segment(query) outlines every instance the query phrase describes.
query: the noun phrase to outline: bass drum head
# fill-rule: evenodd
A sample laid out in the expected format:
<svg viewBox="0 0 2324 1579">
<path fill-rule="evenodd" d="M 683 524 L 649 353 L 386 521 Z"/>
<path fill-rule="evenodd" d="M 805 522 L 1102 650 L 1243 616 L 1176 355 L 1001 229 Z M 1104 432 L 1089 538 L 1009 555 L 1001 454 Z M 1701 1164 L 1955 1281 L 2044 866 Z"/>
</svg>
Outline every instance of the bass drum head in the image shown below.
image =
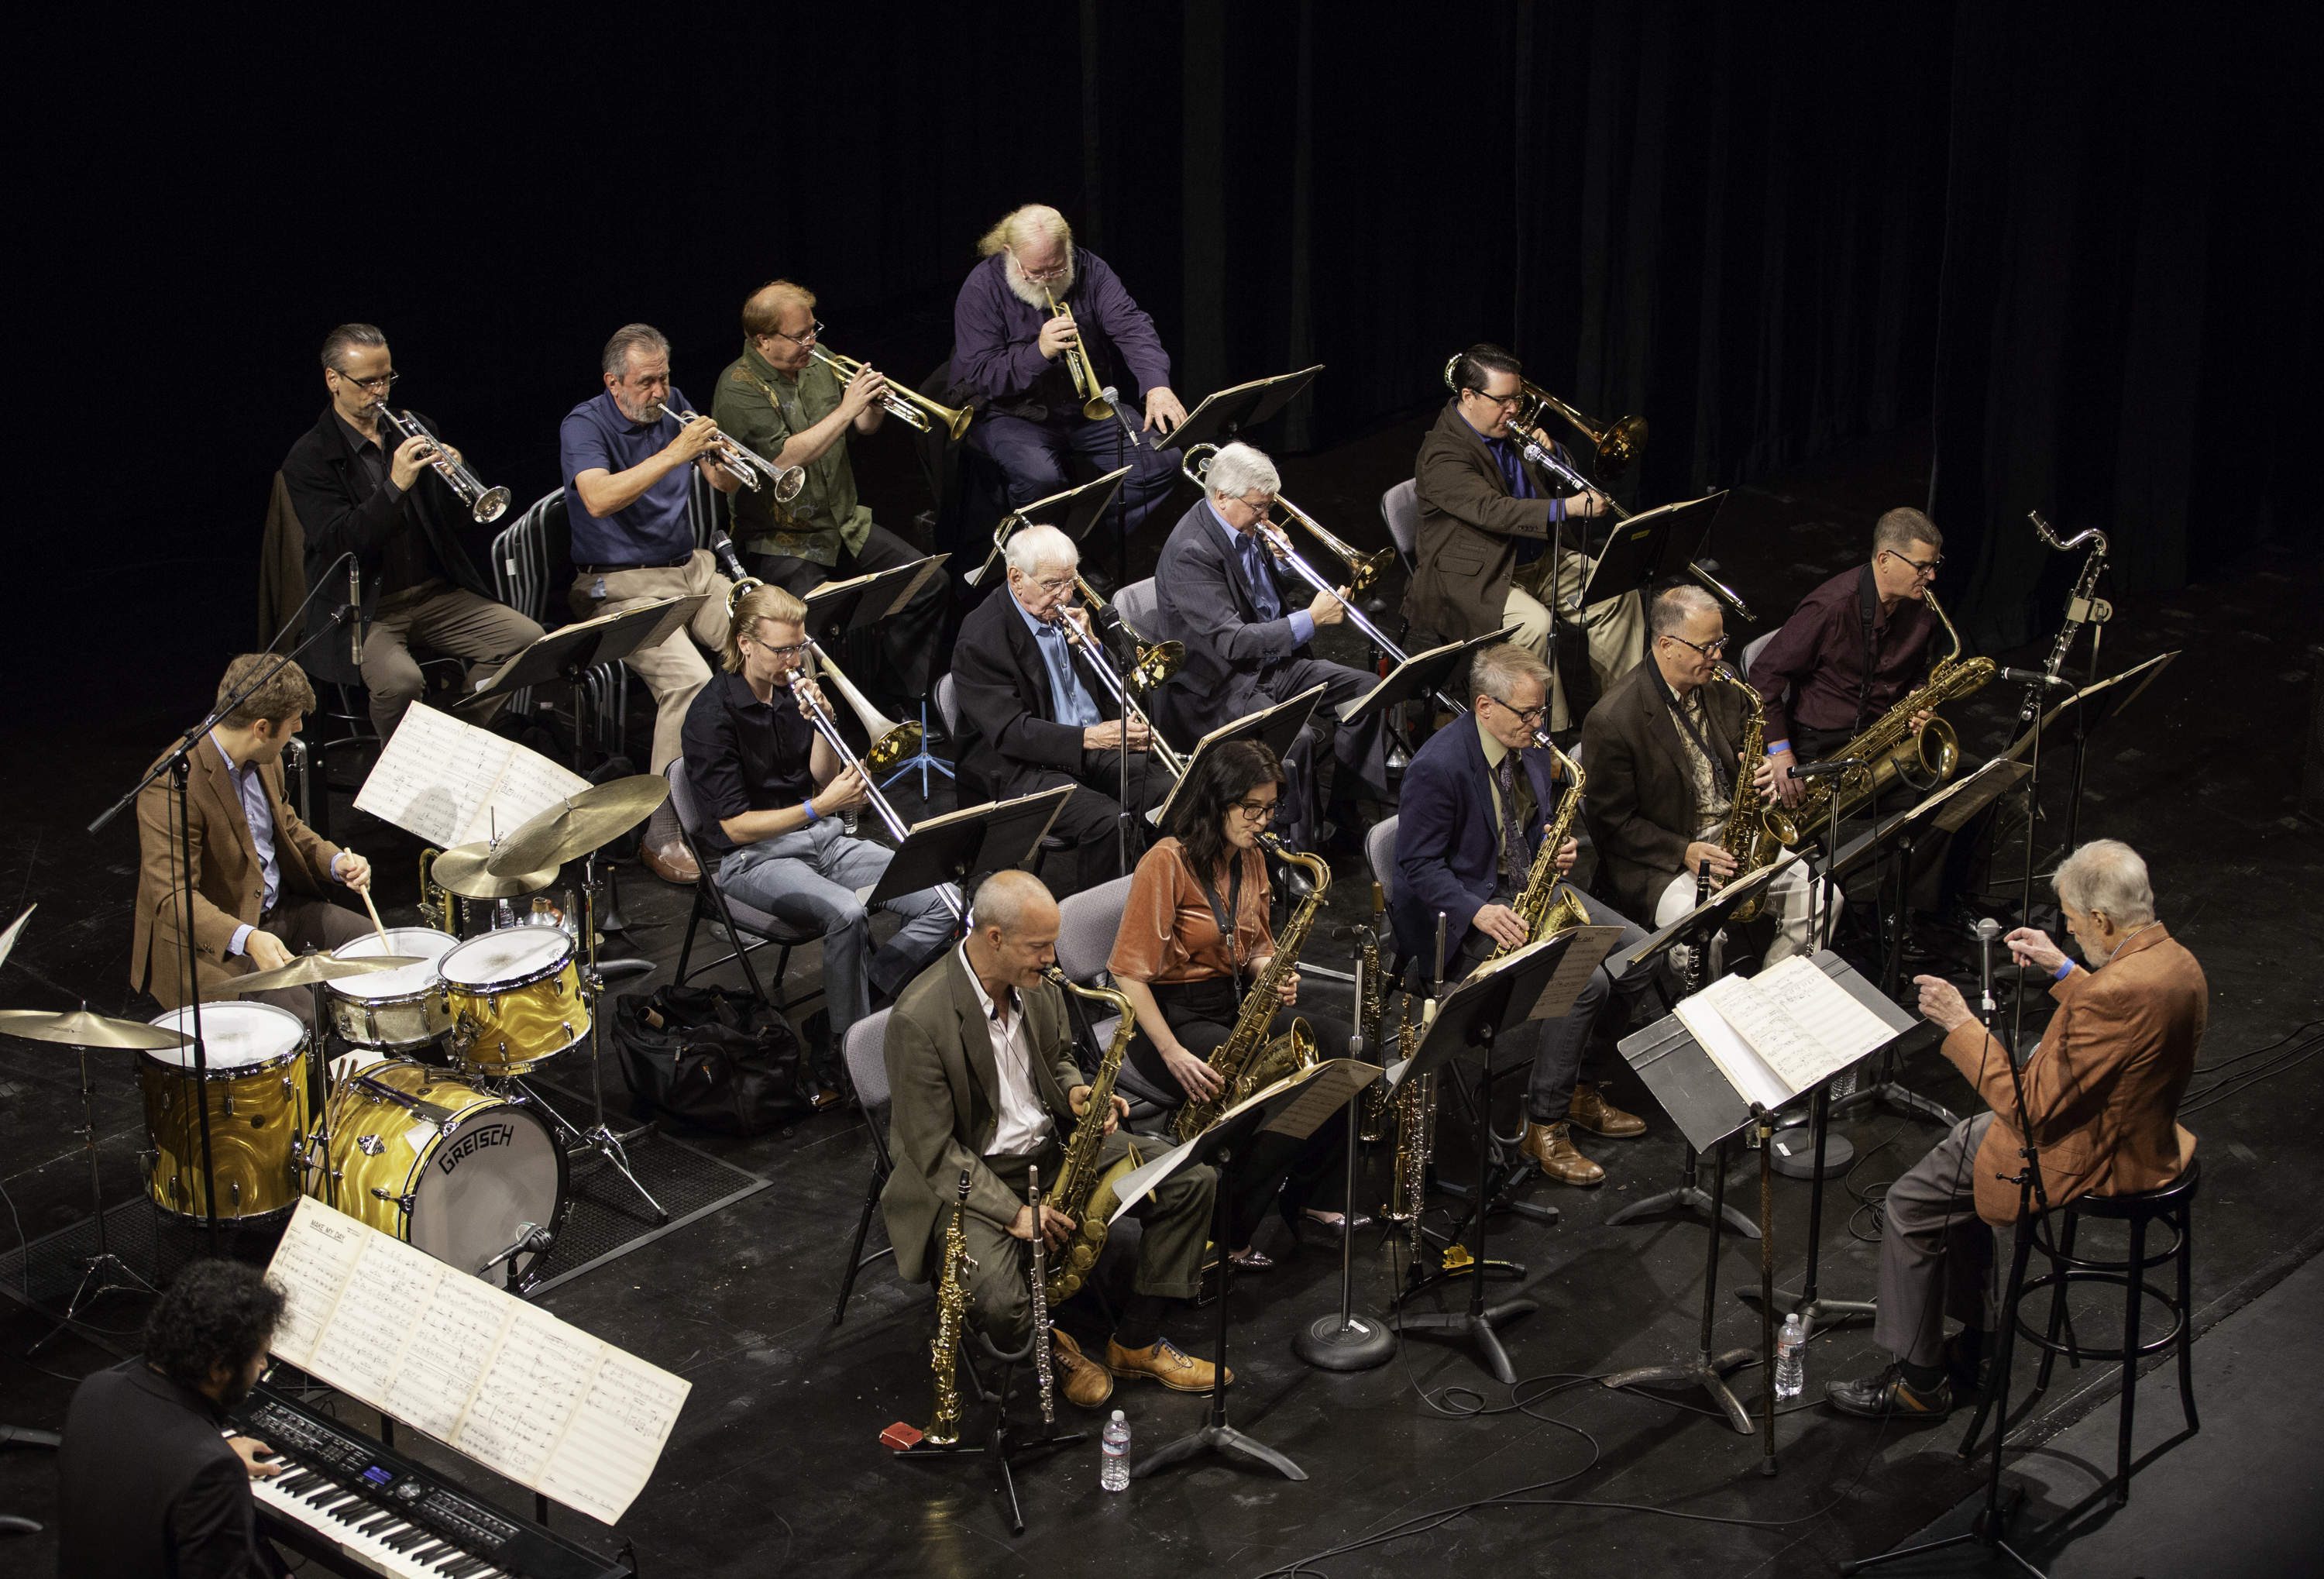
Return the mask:
<svg viewBox="0 0 2324 1579">
<path fill-rule="evenodd" d="M 408 1240 L 416 1247 L 461 1270 L 474 1273 L 518 1238 L 525 1223 L 556 1230 L 566 1186 L 566 1159 L 542 1122 L 522 1107 L 499 1103 L 466 1113 L 452 1132 L 433 1141 L 415 1183 Z M 540 1258 L 519 1256 L 520 1273 Z"/>
</svg>

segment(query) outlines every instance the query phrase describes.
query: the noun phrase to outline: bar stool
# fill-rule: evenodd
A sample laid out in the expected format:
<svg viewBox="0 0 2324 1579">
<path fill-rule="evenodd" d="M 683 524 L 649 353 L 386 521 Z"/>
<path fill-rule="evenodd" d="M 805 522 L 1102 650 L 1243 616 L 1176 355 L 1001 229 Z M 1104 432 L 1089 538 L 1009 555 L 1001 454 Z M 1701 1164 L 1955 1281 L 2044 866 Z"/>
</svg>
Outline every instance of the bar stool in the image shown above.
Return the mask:
<svg viewBox="0 0 2324 1579">
<path fill-rule="evenodd" d="M 2152 1460 L 2200 1430 L 2191 1376 L 2191 1208 L 2200 1187 L 2200 1163 L 2190 1159 L 2177 1180 L 2153 1190 L 2109 1196 L 2086 1195 L 2064 1205 L 2054 1247 L 2037 1244 L 2051 1264 L 2051 1270 L 2025 1283 L 2012 1313 L 2017 1333 L 2043 1351 L 2033 1393 L 2037 1399 L 2049 1385 L 2055 1360 L 2061 1353 L 2075 1369 L 2085 1359 L 2121 1362 L 2116 1473 L 2108 1487 L 2114 1507 L 2127 1504 L 2131 1476 Z M 2186 1428 L 2133 1462 L 2132 1445 L 2137 1362 L 2173 1345 L 2177 1350 L 2179 1385 Z M 2076 1338 L 2065 1307 L 2069 1289 L 2076 1283 L 2110 1284 L 2125 1289 L 2121 1346 L 2103 1349 L 2084 1345 Z M 2077 1230 L 2083 1217 L 2126 1222 L 2129 1226 L 2128 1255 L 2120 1260 L 2075 1255 Z M 2045 1331 L 2036 1332 L 2023 1315 L 2024 1298 L 2045 1286 L 2052 1293 Z M 2171 1315 L 2167 1331 L 2142 1341 L 2142 1303 L 2151 1297 Z M 2167 1263 L 2176 1264 L 2175 1296 L 2145 1280 L 2146 1270 Z M 2158 1222 L 2171 1229 L 2173 1240 L 2166 1248 L 2149 1252 L 2148 1228 Z M 1975 1423 L 1964 1454 L 1975 1439 Z"/>
</svg>

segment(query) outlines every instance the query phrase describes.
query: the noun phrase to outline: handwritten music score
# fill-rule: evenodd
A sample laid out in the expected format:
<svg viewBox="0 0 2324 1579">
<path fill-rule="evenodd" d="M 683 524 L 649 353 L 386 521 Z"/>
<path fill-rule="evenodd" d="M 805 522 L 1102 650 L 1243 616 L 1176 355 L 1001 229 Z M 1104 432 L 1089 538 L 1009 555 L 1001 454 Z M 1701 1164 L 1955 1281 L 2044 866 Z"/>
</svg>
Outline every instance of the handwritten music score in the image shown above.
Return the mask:
<svg viewBox="0 0 2324 1579">
<path fill-rule="evenodd" d="M 1805 956 L 1796 956 L 1749 980 L 1729 975 L 1675 1007 L 1680 1020 L 1740 1093 L 1772 1110 L 1887 1043 L 1896 1033 Z"/>
<path fill-rule="evenodd" d="M 692 1385 L 311 1197 L 301 1200 L 269 1270 L 289 1299 L 272 1346 L 273 1354 L 517 1482 L 610 1525 L 621 1519 L 653 1471 Z"/>
<path fill-rule="evenodd" d="M 530 817 L 589 787 L 587 781 L 539 753 L 420 704 L 411 706 L 355 798 L 356 808 L 445 849 L 512 833 Z"/>
</svg>

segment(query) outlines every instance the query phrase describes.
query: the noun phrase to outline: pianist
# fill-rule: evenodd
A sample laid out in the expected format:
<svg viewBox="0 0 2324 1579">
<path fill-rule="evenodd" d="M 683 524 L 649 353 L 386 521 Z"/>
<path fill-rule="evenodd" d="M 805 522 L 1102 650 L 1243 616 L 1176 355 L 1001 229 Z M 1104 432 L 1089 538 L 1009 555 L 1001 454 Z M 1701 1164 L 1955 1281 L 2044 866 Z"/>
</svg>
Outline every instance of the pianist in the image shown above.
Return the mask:
<svg viewBox="0 0 2324 1579">
<path fill-rule="evenodd" d="M 288 1572 L 260 1532 L 248 1482 L 279 1473 L 281 1465 L 258 1460 L 269 1449 L 252 1438 L 220 1435 L 228 1414 L 249 1394 L 267 1363 L 270 1340 L 284 1307 L 284 1297 L 254 1269 L 235 1261 L 204 1260 L 189 1264 L 156 1303 L 144 1331 L 144 1354 L 84 1378 L 69 1403 L 60 1460 L 60 1579 L 275 1579 Z"/>
</svg>

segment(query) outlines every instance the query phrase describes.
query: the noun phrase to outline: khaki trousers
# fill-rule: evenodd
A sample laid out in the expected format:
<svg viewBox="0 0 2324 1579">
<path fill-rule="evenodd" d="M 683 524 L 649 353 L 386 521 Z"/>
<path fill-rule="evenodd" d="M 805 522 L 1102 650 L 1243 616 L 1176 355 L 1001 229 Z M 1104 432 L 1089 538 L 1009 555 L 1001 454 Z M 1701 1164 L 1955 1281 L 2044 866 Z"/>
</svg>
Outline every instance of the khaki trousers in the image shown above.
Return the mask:
<svg viewBox="0 0 2324 1579">
<path fill-rule="evenodd" d="M 370 621 L 359 669 L 368 691 L 368 710 L 374 727 L 383 743 L 390 738 L 410 704 L 423 693 L 425 677 L 409 651 L 415 642 L 436 652 L 469 660 L 463 696 L 544 633 L 533 620 L 508 607 L 447 583 L 409 597 L 399 594 L 382 599 Z M 498 714 L 505 697 L 463 717 L 481 726 Z"/>
<path fill-rule="evenodd" d="M 1778 922 L 1775 938 L 1766 952 L 1762 965 L 1771 966 L 1796 955 L 1814 953 L 1813 934 L 1818 930 L 1816 905 L 1828 901 L 1832 905 L 1835 924 L 1842 902 L 1827 883 L 1811 883 L 1804 862 L 1793 863 L 1777 875 L 1769 885 L 1769 910 Z M 1698 886 L 1696 877 L 1683 873 L 1673 878 L 1657 902 L 1655 926 L 1657 930 L 1674 923 L 1695 908 Z M 1712 976 L 1723 970 L 1723 943 L 1713 939 Z"/>
<path fill-rule="evenodd" d="M 643 679 L 657 706 L 650 771 L 658 774 L 681 754 L 681 731 L 687 707 L 710 679 L 711 669 L 696 643 L 714 653 L 723 652 L 729 628 L 727 600 L 733 584 L 716 570 L 715 557 L 706 549 L 696 549 L 684 565 L 577 577 L 567 596 L 576 618 L 591 619 L 665 597 L 709 593 L 687 627 L 674 632 L 659 647 L 634 652 L 623 661 Z"/>
<path fill-rule="evenodd" d="M 374 935 L 366 915 L 327 900 L 289 898 L 262 917 L 257 928 L 273 935 L 295 956 L 310 946 L 329 953 L 355 938 Z M 314 1029 L 314 995 L 311 989 L 300 987 L 248 994 L 250 1001 L 271 1004 L 296 1014 L 311 1032 Z M 241 967 L 236 974 L 248 974 L 252 962 L 245 956 L 238 956 L 234 963 Z"/>
<path fill-rule="evenodd" d="M 1642 596 L 1634 592 L 1591 605 L 1574 617 L 1587 633 L 1591 666 L 1600 695 L 1644 658 L 1646 625 Z M 1552 613 L 1536 594 L 1542 590 L 1544 560 L 1522 568 L 1510 586 L 1504 605 L 1504 626 L 1513 641 L 1547 661 Z M 1594 561 L 1568 552 L 1558 557 L 1558 596 L 1563 599 L 1579 595 Z M 1552 689 L 1550 727 L 1559 732 L 1572 726 L 1562 679 Z"/>
</svg>

